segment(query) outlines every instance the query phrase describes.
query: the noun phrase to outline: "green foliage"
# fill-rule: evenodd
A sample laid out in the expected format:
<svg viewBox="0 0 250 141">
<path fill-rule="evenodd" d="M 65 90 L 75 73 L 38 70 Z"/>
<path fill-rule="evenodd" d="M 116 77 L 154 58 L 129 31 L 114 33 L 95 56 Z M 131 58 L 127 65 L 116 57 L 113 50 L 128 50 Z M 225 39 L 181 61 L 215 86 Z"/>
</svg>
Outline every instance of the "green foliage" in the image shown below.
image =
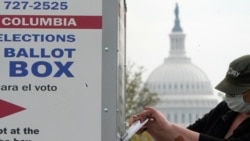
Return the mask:
<svg viewBox="0 0 250 141">
<path fill-rule="evenodd" d="M 135 66 L 134 64 L 130 64 L 127 66 L 126 75 L 126 87 L 125 91 L 126 95 L 125 99 L 126 105 L 126 120 L 128 121 L 131 116 L 137 113 L 142 111 L 144 106 L 152 105 L 150 106 L 152 106 L 156 104 L 159 100 L 158 96 L 157 98 L 157 93 L 153 93 L 149 91 L 149 90 L 145 85 L 145 84 L 142 79 L 143 71 L 144 73 L 144 68 L 140 66 Z M 131 141 L 154 141 L 150 134 L 146 132 L 141 133 L 143 134 L 137 135 L 137 134 L 133 136 L 130 140 Z"/>
<path fill-rule="evenodd" d="M 159 100 L 158 96 L 157 98 L 157 93 L 151 93 L 147 87 L 145 87 L 145 83 L 142 80 L 142 76 L 144 69 L 144 68 L 140 66 L 136 66 L 133 64 L 129 64 L 126 71 L 126 87 L 125 91 L 126 95 L 125 102 L 126 100 L 126 120 L 128 120 L 131 116 L 132 115 L 142 111 L 143 107 L 146 106 L 151 105 L 151 106 L 156 104 Z"/>
<path fill-rule="evenodd" d="M 154 141 L 154 140 L 148 132 L 143 132 L 143 133 L 139 135 L 135 135 L 128 141 Z"/>
</svg>

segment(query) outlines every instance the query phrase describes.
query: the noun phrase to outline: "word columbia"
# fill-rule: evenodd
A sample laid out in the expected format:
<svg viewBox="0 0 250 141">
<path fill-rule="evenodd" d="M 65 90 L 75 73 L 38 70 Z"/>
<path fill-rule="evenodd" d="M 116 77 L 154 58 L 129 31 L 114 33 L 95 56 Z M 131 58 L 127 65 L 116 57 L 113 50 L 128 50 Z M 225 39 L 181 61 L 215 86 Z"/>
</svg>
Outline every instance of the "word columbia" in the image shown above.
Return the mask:
<svg viewBox="0 0 250 141">
<path fill-rule="evenodd" d="M 31 26 L 36 27 L 36 26 L 41 27 L 62 27 L 60 26 L 67 27 L 76 27 L 77 25 L 75 18 L 71 17 L 63 16 L 64 17 L 56 16 L 21 16 L 23 17 L 15 16 L 6 16 L 1 19 L 1 24 L 4 26 L 27 26 L 27 27 Z"/>
</svg>

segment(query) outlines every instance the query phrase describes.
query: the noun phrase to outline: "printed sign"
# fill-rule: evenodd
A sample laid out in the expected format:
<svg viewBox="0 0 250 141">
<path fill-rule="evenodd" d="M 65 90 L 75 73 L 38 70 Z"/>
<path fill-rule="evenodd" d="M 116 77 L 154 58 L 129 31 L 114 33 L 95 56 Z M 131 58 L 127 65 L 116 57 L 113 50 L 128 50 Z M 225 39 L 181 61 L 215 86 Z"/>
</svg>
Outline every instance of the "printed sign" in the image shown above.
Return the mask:
<svg viewBox="0 0 250 141">
<path fill-rule="evenodd" d="M 53 141 L 84 140 L 101 140 L 101 98 L 102 34 L 102 0 L 8 0 L 1 0 L 0 5 L 0 67 L 1 65 L 0 77 L 0 141 Z"/>
</svg>

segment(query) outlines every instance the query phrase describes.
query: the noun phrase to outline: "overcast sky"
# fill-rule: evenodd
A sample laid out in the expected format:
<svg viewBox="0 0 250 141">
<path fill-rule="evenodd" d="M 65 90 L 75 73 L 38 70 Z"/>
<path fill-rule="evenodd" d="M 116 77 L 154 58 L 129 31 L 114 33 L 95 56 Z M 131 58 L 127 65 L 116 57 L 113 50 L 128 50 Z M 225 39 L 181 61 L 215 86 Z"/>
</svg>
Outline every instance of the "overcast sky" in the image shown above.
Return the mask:
<svg viewBox="0 0 250 141">
<path fill-rule="evenodd" d="M 213 87 L 223 79 L 226 73 L 229 63 L 236 58 L 246 54 L 250 54 L 250 0 L 127 0 L 127 60 L 145 68 L 144 79 L 145 81 L 149 74 L 157 67 L 163 63 L 164 58 L 168 57 L 170 45 L 169 35 L 174 25 L 174 18 L 175 20 L 174 9 L 177 2 L 179 6 L 179 11 L 180 23 L 184 33 L 186 34 L 185 43 L 186 55 L 191 58 L 191 61 L 205 72 L 211 81 Z"/>
</svg>

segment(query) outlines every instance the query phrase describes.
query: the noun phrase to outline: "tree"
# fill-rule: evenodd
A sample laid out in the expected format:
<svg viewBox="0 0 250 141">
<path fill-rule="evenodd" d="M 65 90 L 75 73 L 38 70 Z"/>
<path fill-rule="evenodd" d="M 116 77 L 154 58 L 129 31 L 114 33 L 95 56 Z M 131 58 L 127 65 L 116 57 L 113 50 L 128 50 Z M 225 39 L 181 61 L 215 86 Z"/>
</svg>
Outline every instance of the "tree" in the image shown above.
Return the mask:
<svg viewBox="0 0 250 141">
<path fill-rule="evenodd" d="M 125 117 L 127 121 L 133 115 L 143 110 L 143 107 L 146 106 L 150 105 L 152 106 L 156 104 L 159 100 L 157 93 L 150 92 L 150 91 L 142 80 L 142 76 L 144 71 L 144 68 L 141 66 L 136 66 L 133 64 L 128 64 L 128 66 L 126 72 L 126 87 L 125 91 L 126 95 L 125 99 L 126 103 L 126 107 L 125 111 L 126 113 L 126 117 Z M 131 138 L 130 141 L 141 141 L 139 140 L 147 141 L 151 141 L 153 140 L 151 136 L 146 132 L 140 135 L 136 135 Z"/>
<path fill-rule="evenodd" d="M 141 66 L 136 66 L 133 64 L 129 64 L 127 69 L 126 72 L 126 87 L 125 91 L 126 95 L 125 102 L 126 100 L 126 119 L 130 119 L 128 118 L 132 116 L 131 115 L 135 114 L 141 111 L 142 111 L 143 107 L 149 105 L 155 105 L 159 100 L 157 93 L 150 92 L 150 90 L 146 87 L 144 82 L 142 80 L 142 75 L 144 71 L 144 68 Z"/>
</svg>

